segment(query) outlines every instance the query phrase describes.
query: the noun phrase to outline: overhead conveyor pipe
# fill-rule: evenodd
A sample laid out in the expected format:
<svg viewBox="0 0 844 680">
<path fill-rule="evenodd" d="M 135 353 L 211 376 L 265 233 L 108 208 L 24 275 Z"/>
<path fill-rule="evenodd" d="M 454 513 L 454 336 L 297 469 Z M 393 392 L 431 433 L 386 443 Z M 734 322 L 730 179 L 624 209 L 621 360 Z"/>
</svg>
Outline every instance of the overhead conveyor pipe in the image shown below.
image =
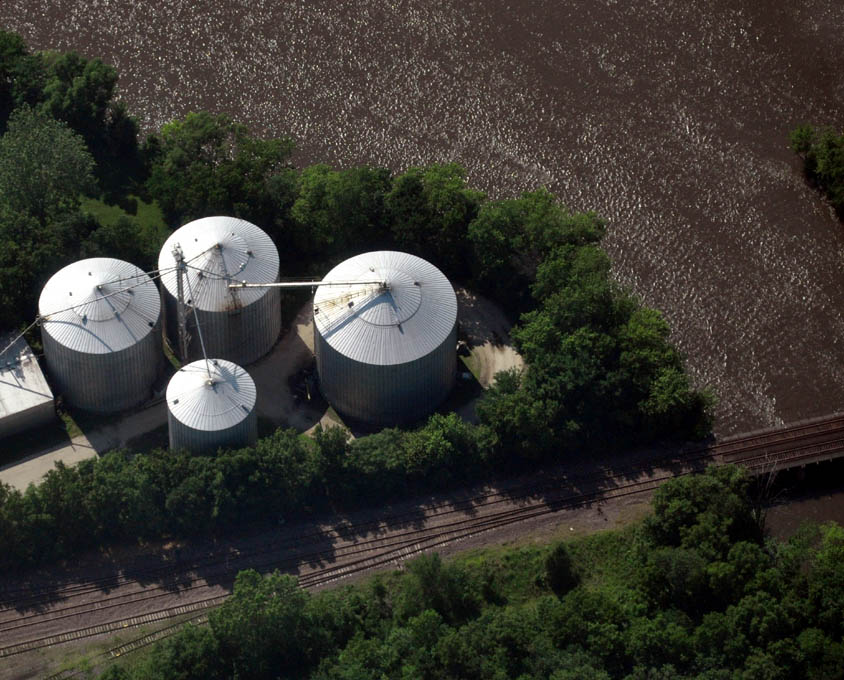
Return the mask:
<svg viewBox="0 0 844 680">
<path fill-rule="evenodd" d="M 330 281 L 318 281 L 284 282 L 250 283 L 244 281 L 237 283 L 230 283 L 228 287 L 231 289 L 244 288 L 263 288 L 267 287 L 286 288 L 308 288 L 318 286 L 340 286 L 363 285 L 379 285 L 385 288 L 387 287 L 387 282 L 382 280 L 376 281 L 337 281 L 334 280 Z"/>
</svg>

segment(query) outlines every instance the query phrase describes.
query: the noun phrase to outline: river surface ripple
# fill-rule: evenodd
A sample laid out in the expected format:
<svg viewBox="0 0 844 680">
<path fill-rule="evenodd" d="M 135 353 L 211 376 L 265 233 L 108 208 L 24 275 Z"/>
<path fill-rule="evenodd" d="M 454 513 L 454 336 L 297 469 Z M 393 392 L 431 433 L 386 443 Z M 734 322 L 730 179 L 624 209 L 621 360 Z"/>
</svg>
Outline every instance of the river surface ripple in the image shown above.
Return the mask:
<svg viewBox="0 0 844 680">
<path fill-rule="evenodd" d="M 607 245 L 618 280 L 665 314 L 698 386 L 713 387 L 719 398 L 716 430 L 719 436 L 844 409 L 843 229 L 820 197 L 805 185 L 798 162 L 787 148 L 787 132 L 802 121 L 844 126 L 844 9 L 840 0 L 809 0 L 793 3 L 776 0 L 574 0 L 570 1 L 360 0 L 2 0 L 0 26 L 20 32 L 34 49 L 77 50 L 113 64 L 121 74 L 120 91 L 147 131 L 194 109 L 229 113 L 258 133 L 296 137 L 300 164 L 323 161 L 341 168 L 368 162 L 400 171 L 411 165 L 456 160 L 467 168 L 470 182 L 498 198 L 545 184 L 573 210 L 594 210 L 608 220 Z"/>
</svg>

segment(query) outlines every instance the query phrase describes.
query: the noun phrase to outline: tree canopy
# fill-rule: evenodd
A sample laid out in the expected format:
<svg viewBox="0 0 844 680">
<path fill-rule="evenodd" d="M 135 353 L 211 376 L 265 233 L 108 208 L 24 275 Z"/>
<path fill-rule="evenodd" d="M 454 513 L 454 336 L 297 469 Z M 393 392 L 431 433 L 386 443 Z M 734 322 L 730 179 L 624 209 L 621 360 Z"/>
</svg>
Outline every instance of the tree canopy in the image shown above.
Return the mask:
<svg viewBox="0 0 844 680">
<path fill-rule="evenodd" d="M 164 125 L 159 135 L 150 135 L 145 144 L 149 175 L 146 185 L 148 191 L 158 202 L 168 223 L 175 228 L 193 219 L 213 215 L 225 214 L 244 218 L 262 225 L 272 225 L 276 214 L 277 200 L 273 190 L 278 188 L 278 176 L 284 177 L 294 144 L 288 139 L 262 140 L 249 135 L 247 127 L 222 114 L 215 116 L 205 112 L 196 112 Z"/>
<path fill-rule="evenodd" d="M 816 128 L 810 125 L 801 125 L 792 132 L 790 138 L 792 150 L 803 158 L 805 172 L 808 178 L 819 186 L 828 195 L 831 205 L 844 220 L 844 134 L 837 134 L 832 128 L 826 127 Z"/>
</svg>

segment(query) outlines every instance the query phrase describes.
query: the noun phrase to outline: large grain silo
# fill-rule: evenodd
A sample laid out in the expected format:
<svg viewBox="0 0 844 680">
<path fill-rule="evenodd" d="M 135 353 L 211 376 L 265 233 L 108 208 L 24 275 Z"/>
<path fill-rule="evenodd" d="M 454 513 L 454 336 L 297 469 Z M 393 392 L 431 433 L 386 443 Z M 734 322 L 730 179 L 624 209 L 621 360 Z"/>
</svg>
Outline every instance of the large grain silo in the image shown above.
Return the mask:
<svg viewBox="0 0 844 680">
<path fill-rule="evenodd" d="M 257 437 L 256 388 L 251 376 L 242 367 L 222 359 L 201 359 L 185 366 L 175 373 L 168 384 L 166 395 L 168 411 L 169 440 L 171 449 L 184 448 L 197 453 L 212 453 L 221 447 L 239 447 L 254 443 Z"/>
<path fill-rule="evenodd" d="M 208 217 L 191 222 L 176 230 L 165 242 L 159 257 L 166 314 L 166 331 L 172 346 L 179 349 L 178 299 L 179 277 L 175 268 L 179 258 L 183 258 L 182 295 L 189 308 L 186 319 L 186 329 L 190 338 L 185 361 L 203 356 L 196 320 L 200 325 L 207 355 L 222 358 L 242 365 L 251 363 L 269 351 L 278 337 L 281 325 L 279 289 L 269 288 L 229 289 L 229 283 L 244 280 L 257 283 L 276 282 L 279 274 L 279 259 L 277 250 L 269 236 L 254 224 L 233 217 Z"/>
<path fill-rule="evenodd" d="M 343 262 L 330 271 L 321 284 L 338 281 L 340 285 L 320 285 L 314 299 L 315 352 L 321 390 L 326 399 L 341 413 L 356 420 L 384 424 L 413 421 L 432 411 L 446 396 L 454 384 L 456 363 L 457 305 L 455 293 L 449 281 L 435 266 L 416 256 L 394 251 L 377 251 L 359 255 Z"/>
<path fill-rule="evenodd" d="M 112 258 L 92 258 L 73 263 L 54 274 L 43 288 L 39 301 L 42 340 L 48 371 L 56 389 L 71 405 L 94 412 L 109 413 L 124 410 L 148 399 L 162 364 L 159 291 L 147 275 L 135 265 Z"/>
</svg>

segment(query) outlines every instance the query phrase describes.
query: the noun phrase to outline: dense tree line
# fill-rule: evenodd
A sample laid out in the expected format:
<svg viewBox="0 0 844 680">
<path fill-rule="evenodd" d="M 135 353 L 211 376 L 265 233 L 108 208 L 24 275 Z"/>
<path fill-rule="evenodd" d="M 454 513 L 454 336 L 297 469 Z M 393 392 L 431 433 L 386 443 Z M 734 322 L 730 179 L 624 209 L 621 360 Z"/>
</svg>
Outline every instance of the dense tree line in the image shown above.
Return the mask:
<svg viewBox="0 0 844 680">
<path fill-rule="evenodd" d="M 815 184 L 827 194 L 831 204 L 841 218 L 844 219 L 844 134 L 837 134 L 832 128 L 816 128 L 810 125 L 801 125 L 792 132 L 790 137 L 792 149 L 803 158 L 805 173 L 809 180 Z"/>
<path fill-rule="evenodd" d="M 0 570 L 24 569 L 110 543 L 178 537 L 187 539 L 222 533 L 245 525 L 359 506 L 366 499 L 405 499 L 409 493 L 445 488 L 479 475 L 498 453 L 492 433 L 485 427 L 470 426 L 454 414 L 434 415 L 424 427 L 409 433 L 395 428 L 347 442 L 347 433 L 339 428 L 317 431 L 314 438 L 303 437 L 293 430 L 280 430 L 251 447 L 221 452 L 215 456 L 194 456 L 184 451 L 155 450 L 141 455 L 116 450 L 69 467 L 60 463 L 37 484 L 22 492 L 0 484 Z"/>
<path fill-rule="evenodd" d="M 594 214 L 569 215 L 546 190 L 524 194 L 521 198 L 484 204 L 468 235 L 475 246 L 477 277 L 503 299 L 518 293 L 504 291 L 505 282 L 521 279 L 521 284 L 510 289 L 530 291 L 531 299 L 520 304 L 526 310 L 512 332 L 516 346 L 527 363 L 527 371 L 500 376 L 479 407 L 480 420 L 494 428 L 505 447 L 536 458 L 556 457 L 573 448 L 633 443 L 675 433 L 688 438 L 708 433 L 711 396 L 693 389 L 684 370 L 682 357 L 668 340 L 669 328 L 659 312 L 644 307 L 610 279 L 610 260 L 599 246 L 605 227 Z"/>
<path fill-rule="evenodd" d="M 312 595 L 299 589 L 293 576 L 244 572 L 238 576 L 232 597 L 210 615 L 208 628 L 190 626 L 156 647 L 147 659 L 130 667 L 113 667 L 100 677 L 112 680 L 183 678 L 310 678 L 322 680 L 380 678 L 567 680 L 651 679 L 766 680 L 832 679 L 844 675 L 844 580 L 839 564 L 844 555 L 844 529 L 834 524 L 809 530 L 786 543 L 764 539 L 757 514 L 747 499 L 747 478 L 736 468 L 721 468 L 666 483 L 653 498 L 653 514 L 639 527 L 620 535 L 609 533 L 544 548 L 526 548 L 444 564 L 436 555 L 417 558 L 401 573 L 377 576 L 365 584 Z"/>
<path fill-rule="evenodd" d="M 611 281 L 609 259 L 600 246 L 605 226 L 595 214 L 571 214 L 546 189 L 526 193 L 518 198 L 492 201 L 467 185 L 463 169 L 453 163 L 411 169 L 396 175 L 383 168 L 332 169 L 322 164 L 299 170 L 289 165 L 293 146 L 289 139 L 260 140 L 226 116 L 195 112 L 172 122 L 138 146 L 136 127 L 112 97 L 117 74 L 97 60 L 86 61 L 77 55 L 30 54 L 17 36 L 0 32 L 0 99 L 3 111 L 0 162 L 0 227 L 11 245 L 0 252 L 1 323 L 20 324 L 32 318 L 40 281 L 78 256 L 109 255 L 151 267 L 166 232 L 143 228 L 129 216 L 103 226 L 79 210 L 81 195 L 129 192 L 158 204 L 171 227 L 210 214 L 232 214 L 258 223 L 279 243 L 285 275 L 319 274 L 344 257 L 373 248 L 397 248 L 425 256 L 449 275 L 499 300 L 517 323 L 512 335 L 528 366 L 524 372 L 501 375 L 478 408 L 481 426 L 464 425 L 454 416 L 436 416 L 415 431 L 388 430 L 347 444 L 342 433 L 328 432 L 305 444 L 289 432 L 278 432 L 252 448 L 211 457 L 161 451 L 140 455 L 123 452 L 51 472 L 41 485 L 22 494 L 0 486 L 0 564 L 32 565 L 104 543 L 216 532 L 262 517 L 261 509 L 286 513 L 307 498 L 321 507 L 407 490 L 459 484 L 470 472 L 560 460 L 569 455 L 667 438 L 686 439 L 708 432 L 710 397 L 691 388 L 679 353 L 670 345 L 666 321 Z M 103 169 L 125 155 L 130 162 L 117 181 Z M 35 171 L 15 172 L 38 162 L 50 181 L 32 181 Z"/>
</svg>

